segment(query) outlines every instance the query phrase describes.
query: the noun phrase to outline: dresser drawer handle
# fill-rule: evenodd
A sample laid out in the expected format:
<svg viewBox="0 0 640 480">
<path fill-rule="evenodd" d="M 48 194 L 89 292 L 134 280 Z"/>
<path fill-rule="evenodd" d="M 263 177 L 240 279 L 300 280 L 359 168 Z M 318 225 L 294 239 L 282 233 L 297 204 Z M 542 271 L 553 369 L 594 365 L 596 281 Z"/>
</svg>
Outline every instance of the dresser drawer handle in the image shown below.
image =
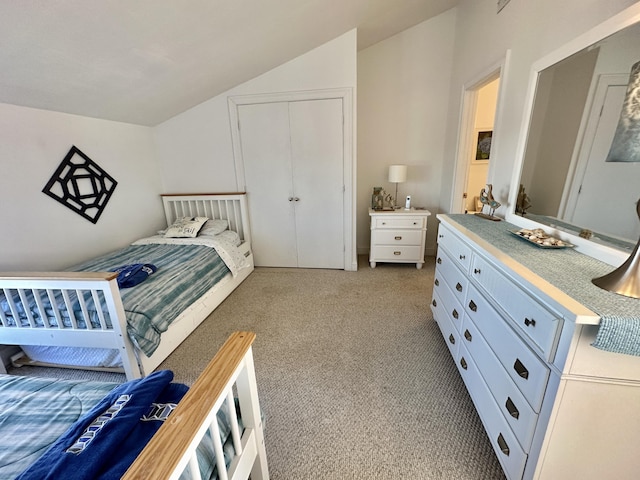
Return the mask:
<svg viewBox="0 0 640 480">
<path fill-rule="evenodd" d="M 451 344 L 455 344 L 455 339 L 452 334 L 450 334 L 449 339 L 449 340 Z"/>
<path fill-rule="evenodd" d="M 508 446 L 501 433 L 500 433 L 497 440 L 500 449 L 505 455 L 509 456 L 510 452 L 510 450 Z"/>
<path fill-rule="evenodd" d="M 516 360 L 513 367 L 517 374 L 524 379 L 528 379 L 529 375 L 529 372 L 519 359 L 516 359 Z"/>
<path fill-rule="evenodd" d="M 434 281 L 435 286 L 439 286 L 439 280 L 436 278 Z"/>
<path fill-rule="evenodd" d="M 460 365 L 461 365 L 463 369 L 467 370 L 468 366 L 466 361 L 464 357 L 462 357 L 460 361 Z"/>
<path fill-rule="evenodd" d="M 461 284 L 458 282 L 455 287 L 458 292 L 462 292 L 463 288 Z"/>
<path fill-rule="evenodd" d="M 509 413 L 513 418 L 518 419 L 519 417 L 519 412 L 517 408 L 509 396 L 506 401 L 505 405 Z"/>
<path fill-rule="evenodd" d="M 452 316 L 456 319 L 460 318 L 459 317 L 459 315 L 456 309 L 455 308 L 452 312 Z"/>
<path fill-rule="evenodd" d="M 413 224 L 413 225 L 417 225 L 419 223 L 414 221 Z"/>
<path fill-rule="evenodd" d="M 465 255 L 459 255 L 460 260 L 464 260 L 466 258 Z"/>
<path fill-rule="evenodd" d="M 386 222 L 382 222 L 382 225 L 386 225 Z"/>
<path fill-rule="evenodd" d="M 442 260 L 439 256 L 437 259 L 437 262 L 438 264 L 442 264 Z"/>
<path fill-rule="evenodd" d="M 445 236 L 443 234 L 439 234 L 438 236 L 439 238 L 443 238 Z"/>
<path fill-rule="evenodd" d="M 402 254 L 401 253 L 400 251 L 394 251 L 394 255 L 398 256 Z"/>
<path fill-rule="evenodd" d="M 525 318 L 524 322 L 527 327 L 530 326 L 535 327 L 536 323 L 535 319 L 533 319 Z"/>
<path fill-rule="evenodd" d="M 437 303 L 435 299 L 432 300 L 432 305 L 435 307 L 437 307 Z"/>
<path fill-rule="evenodd" d="M 481 273 L 481 269 L 477 268 L 474 268 L 474 274 L 479 274 Z"/>
<path fill-rule="evenodd" d="M 397 240 L 402 240 L 402 236 L 395 236 L 394 239 Z"/>
<path fill-rule="evenodd" d="M 469 303 L 469 307 L 473 312 L 477 312 L 477 306 L 473 300 L 472 299 Z"/>
<path fill-rule="evenodd" d="M 472 336 L 470 332 L 469 332 L 467 328 L 464 333 L 464 336 L 467 341 L 471 342 L 472 340 Z"/>
</svg>

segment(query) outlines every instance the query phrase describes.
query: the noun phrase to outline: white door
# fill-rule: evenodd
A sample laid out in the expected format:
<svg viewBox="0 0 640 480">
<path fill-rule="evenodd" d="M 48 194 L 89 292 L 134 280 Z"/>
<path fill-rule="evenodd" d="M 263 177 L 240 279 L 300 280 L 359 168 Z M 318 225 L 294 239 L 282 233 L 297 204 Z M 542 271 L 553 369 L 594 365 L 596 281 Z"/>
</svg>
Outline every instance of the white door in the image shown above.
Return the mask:
<svg viewBox="0 0 640 480">
<path fill-rule="evenodd" d="M 252 232 L 252 245 L 255 264 L 261 266 L 324 268 L 344 268 L 343 197 L 344 197 L 342 99 L 311 100 L 238 105 L 238 113 L 242 156 Z"/>
<path fill-rule="evenodd" d="M 640 197 L 640 163 L 606 162 L 618 122 L 626 92 L 628 75 L 622 83 L 603 79 L 599 86 L 602 90 L 600 96 L 596 93 L 595 98 L 600 100 L 594 103 L 592 110 L 596 124 L 593 142 L 588 149 L 585 144 L 586 164 L 581 182 L 574 185 L 575 211 L 566 218 L 573 223 L 597 232 L 605 232 L 635 242 L 640 235 L 640 231 L 636 211 L 636 203 Z"/>
</svg>

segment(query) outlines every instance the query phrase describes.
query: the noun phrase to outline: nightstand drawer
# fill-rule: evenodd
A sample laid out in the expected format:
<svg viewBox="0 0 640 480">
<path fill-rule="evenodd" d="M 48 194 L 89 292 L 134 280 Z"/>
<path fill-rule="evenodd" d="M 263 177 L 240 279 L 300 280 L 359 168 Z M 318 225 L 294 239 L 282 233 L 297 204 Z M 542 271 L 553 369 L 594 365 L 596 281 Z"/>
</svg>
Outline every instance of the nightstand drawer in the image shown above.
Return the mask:
<svg viewBox="0 0 640 480">
<path fill-rule="evenodd" d="M 389 230 L 376 230 L 372 232 L 372 243 L 375 245 L 415 245 L 419 246 L 421 244 L 422 236 L 421 230 L 397 230 L 393 231 Z"/>
<path fill-rule="evenodd" d="M 377 245 L 372 247 L 373 258 L 376 258 L 377 261 L 411 261 L 411 262 L 420 260 L 421 252 L 421 246 L 397 246 Z"/>
<path fill-rule="evenodd" d="M 373 221 L 374 223 L 373 227 L 382 229 L 387 228 L 422 229 L 426 223 L 426 218 L 422 217 L 402 216 L 382 216 L 380 217 L 375 217 Z"/>
</svg>

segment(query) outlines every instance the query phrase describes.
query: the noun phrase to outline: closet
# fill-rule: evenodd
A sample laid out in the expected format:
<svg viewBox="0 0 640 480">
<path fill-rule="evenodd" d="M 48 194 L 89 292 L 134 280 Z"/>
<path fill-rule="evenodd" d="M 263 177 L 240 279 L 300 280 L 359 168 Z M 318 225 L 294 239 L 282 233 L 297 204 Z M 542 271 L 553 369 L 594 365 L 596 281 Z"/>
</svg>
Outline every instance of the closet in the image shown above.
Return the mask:
<svg viewBox="0 0 640 480">
<path fill-rule="evenodd" d="M 344 199 L 345 195 L 344 160 L 343 100 L 339 98 L 318 99 L 237 104 L 237 133 L 252 230 L 252 247 L 256 266 L 345 269 Z"/>
</svg>

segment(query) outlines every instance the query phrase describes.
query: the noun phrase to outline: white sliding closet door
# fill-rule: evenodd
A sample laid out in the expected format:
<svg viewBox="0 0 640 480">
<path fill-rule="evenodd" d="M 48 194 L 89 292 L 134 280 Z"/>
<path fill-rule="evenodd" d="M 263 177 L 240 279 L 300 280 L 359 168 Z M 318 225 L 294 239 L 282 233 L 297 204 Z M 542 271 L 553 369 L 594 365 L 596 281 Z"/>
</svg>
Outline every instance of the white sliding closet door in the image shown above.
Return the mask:
<svg viewBox="0 0 640 480">
<path fill-rule="evenodd" d="M 344 269 L 344 248 L 343 215 L 344 179 L 342 99 L 321 99 L 240 105 L 238 110 L 242 155 L 252 231 L 252 244 L 256 266 L 270 266 Z"/>
</svg>

